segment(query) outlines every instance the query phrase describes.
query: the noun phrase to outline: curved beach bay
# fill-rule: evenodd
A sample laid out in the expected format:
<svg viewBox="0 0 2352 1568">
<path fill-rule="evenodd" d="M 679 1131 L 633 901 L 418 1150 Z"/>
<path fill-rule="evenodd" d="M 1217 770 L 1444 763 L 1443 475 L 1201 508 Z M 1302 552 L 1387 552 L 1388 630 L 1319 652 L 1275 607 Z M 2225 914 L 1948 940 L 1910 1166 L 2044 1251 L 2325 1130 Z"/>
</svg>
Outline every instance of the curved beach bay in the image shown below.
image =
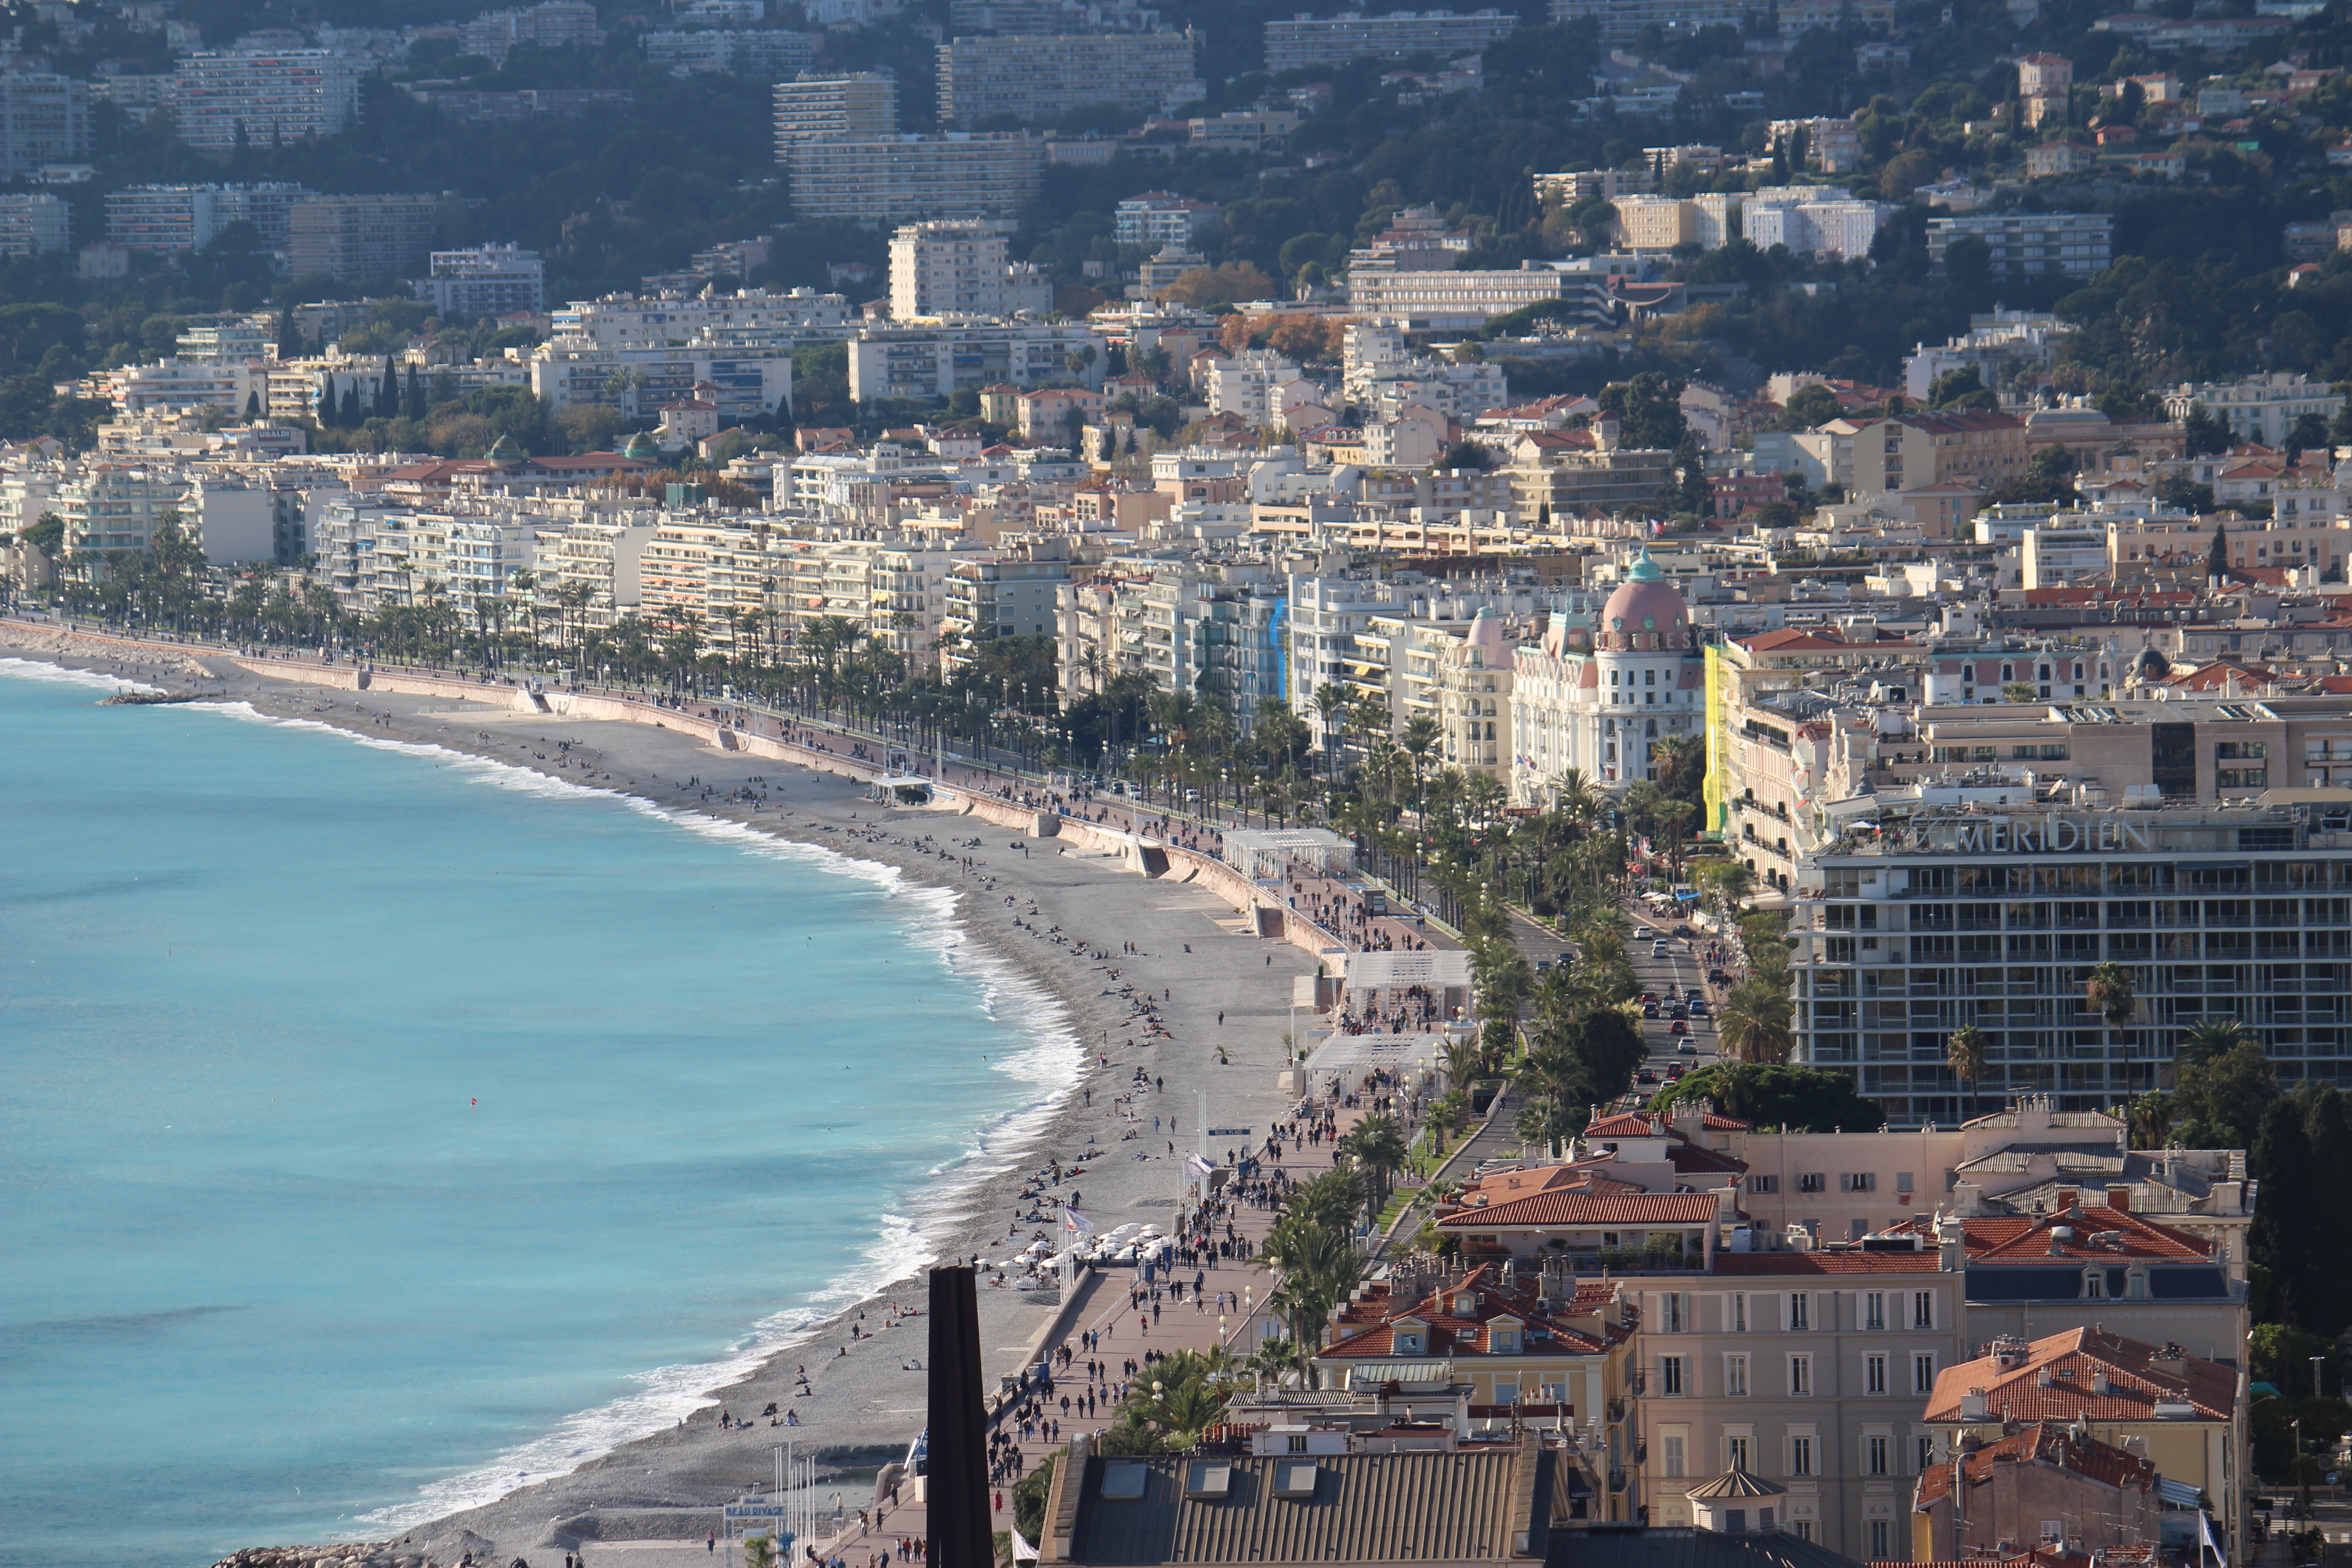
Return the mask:
<svg viewBox="0 0 2352 1568">
<path fill-rule="evenodd" d="M 1059 1007 L 960 931 L 952 896 L 888 868 L 431 747 L 366 742 L 234 710 L 95 708 L 93 687 L 19 667 L 0 683 L 0 795 L 8 847 L 0 882 L 0 1152 L 9 1199 L 0 1213 L 0 1435 L 12 1457 L 0 1517 L 0 1563 L 185 1563 L 254 1541 L 372 1539 L 559 1472 L 682 1415 L 824 1314 L 904 1274 L 967 1222 L 975 1138 L 1004 1149 L 1077 1069 Z"/>
</svg>

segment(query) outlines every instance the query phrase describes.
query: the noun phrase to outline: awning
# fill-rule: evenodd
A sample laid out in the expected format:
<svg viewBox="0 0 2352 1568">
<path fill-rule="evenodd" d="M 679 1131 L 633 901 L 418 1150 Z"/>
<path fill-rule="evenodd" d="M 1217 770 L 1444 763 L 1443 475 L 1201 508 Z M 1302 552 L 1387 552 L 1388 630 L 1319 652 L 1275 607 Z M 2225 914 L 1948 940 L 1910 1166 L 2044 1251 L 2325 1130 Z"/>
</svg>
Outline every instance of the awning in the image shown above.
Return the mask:
<svg viewBox="0 0 2352 1568">
<path fill-rule="evenodd" d="M 1351 1366 L 1347 1370 L 1350 1388 L 1376 1387 L 1388 1383 L 1438 1384 L 1451 1382 L 1452 1371 L 1449 1362 L 1420 1362 L 1405 1363 L 1373 1363 Z"/>
<path fill-rule="evenodd" d="M 2165 1506 L 2189 1509 L 2200 1509 L 2202 1505 L 2202 1494 L 2199 1488 L 2159 1477 L 2158 1482 L 2160 1498 Z"/>
</svg>

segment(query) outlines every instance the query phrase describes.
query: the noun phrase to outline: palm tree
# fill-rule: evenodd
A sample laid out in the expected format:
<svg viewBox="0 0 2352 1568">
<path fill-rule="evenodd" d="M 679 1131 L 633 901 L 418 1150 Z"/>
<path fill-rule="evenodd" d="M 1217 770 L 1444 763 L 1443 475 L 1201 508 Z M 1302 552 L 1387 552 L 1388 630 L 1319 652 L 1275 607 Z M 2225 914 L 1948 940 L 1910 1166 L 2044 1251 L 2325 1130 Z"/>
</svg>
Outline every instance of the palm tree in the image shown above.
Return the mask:
<svg viewBox="0 0 2352 1568">
<path fill-rule="evenodd" d="M 1408 721 L 1400 738 L 1402 748 L 1410 759 L 1415 792 L 1416 816 L 1423 814 L 1422 784 L 1428 754 L 1442 736 L 1441 727 L 1435 720 L 1425 715 L 1418 715 Z"/>
<path fill-rule="evenodd" d="M 2136 991 L 2130 972 L 2110 959 L 2094 968 L 2085 984 L 2086 1000 L 2090 1007 L 2100 1015 L 2110 1029 L 2119 1031 L 2131 1022 L 2137 1009 Z"/>
<path fill-rule="evenodd" d="M 1350 701 L 1350 695 L 1347 689 L 1335 682 L 1327 682 L 1313 691 L 1312 701 L 1321 721 L 1327 778 L 1335 773 L 1338 745 L 1342 736 L 1341 716 Z"/>
<path fill-rule="evenodd" d="M 2126 1108 L 2126 1119 L 2133 1148 L 2140 1150 L 2155 1150 L 2164 1147 L 2173 1118 L 2172 1100 L 2169 1094 L 2153 1091 L 2136 1097 Z"/>
<path fill-rule="evenodd" d="M 2247 1042 L 2259 1043 L 2258 1037 L 2239 1019 L 2210 1016 L 2199 1021 L 2184 1032 L 2175 1055 L 2174 1065 L 2176 1071 L 2226 1053 Z"/>
<path fill-rule="evenodd" d="M 1409 1148 L 1394 1117 L 1382 1113 L 1363 1118 L 1340 1142 L 1339 1147 L 1371 1177 L 1372 1193 L 1367 1203 L 1368 1209 L 1376 1215 L 1385 1205 L 1391 1176 L 1408 1163 Z"/>
<path fill-rule="evenodd" d="M 1947 1042 L 1947 1065 L 1960 1080 L 1962 1087 L 1962 1117 L 1966 1117 L 1968 1100 L 1989 1063 L 1989 1037 L 1971 1023 L 1953 1032 Z"/>
<path fill-rule="evenodd" d="M 1790 1026 L 1792 1008 L 1785 990 L 1752 975 L 1735 988 L 1727 999 L 1718 1024 L 1718 1037 L 1723 1053 L 1743 1063 L 1776 1065 L 1786 1062 L 1793 1042 Z"/>
</svg>

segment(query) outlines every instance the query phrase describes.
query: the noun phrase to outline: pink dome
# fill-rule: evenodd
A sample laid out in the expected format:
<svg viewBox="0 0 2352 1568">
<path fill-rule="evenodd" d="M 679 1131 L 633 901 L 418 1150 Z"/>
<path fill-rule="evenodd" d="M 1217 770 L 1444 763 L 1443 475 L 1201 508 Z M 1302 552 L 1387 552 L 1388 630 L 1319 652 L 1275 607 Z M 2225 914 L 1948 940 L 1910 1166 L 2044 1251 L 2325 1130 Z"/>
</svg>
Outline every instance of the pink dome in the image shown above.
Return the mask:
<svg viewBox="0 0 2352 1568">
<path fill-rule="evenodd" d="M 1687 646 L 1688 614 L 1680 594 L 1664 577 L 1644 550 L 1603 605 L 1596 641 L 1601 648 L 1618 650 L 1677 650 Z"/>
</svg>

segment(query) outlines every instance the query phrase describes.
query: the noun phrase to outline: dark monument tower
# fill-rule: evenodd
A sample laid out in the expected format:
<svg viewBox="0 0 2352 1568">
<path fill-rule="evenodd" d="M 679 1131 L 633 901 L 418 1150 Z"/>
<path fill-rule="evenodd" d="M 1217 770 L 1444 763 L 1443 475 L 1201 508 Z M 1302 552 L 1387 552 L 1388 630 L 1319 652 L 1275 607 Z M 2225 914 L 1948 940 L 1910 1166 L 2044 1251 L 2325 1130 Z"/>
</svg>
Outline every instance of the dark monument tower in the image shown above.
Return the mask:
<svg viewBox="0 0 2352 1568">
<path fill-rule="evenodd" d="M 994 1555 L 988 1504 L 982 1371 L 980 1355 L 975 1270 L 966 1266 L 930 1269 L 929 1363 L 926 1503 L 928 1519 L 929 1568 L 993 1568 Z"/>
</svg>

